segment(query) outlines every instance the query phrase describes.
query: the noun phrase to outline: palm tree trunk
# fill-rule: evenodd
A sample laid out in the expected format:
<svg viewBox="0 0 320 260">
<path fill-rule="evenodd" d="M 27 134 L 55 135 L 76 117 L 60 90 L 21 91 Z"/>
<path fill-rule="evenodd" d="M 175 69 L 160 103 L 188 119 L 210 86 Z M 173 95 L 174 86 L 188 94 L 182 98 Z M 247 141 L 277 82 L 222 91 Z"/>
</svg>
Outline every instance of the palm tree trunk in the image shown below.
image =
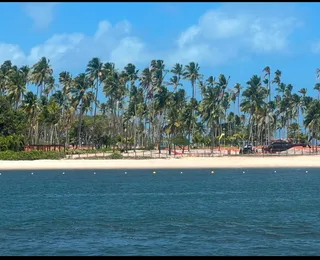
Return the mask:
<svg viewBox="0 0 320 260">
<path fill-rule="evenodd" d="M 271 136 L 270 131 L 270 120 L 268 120 L 267 129 L 267 145 L 271 144 L 270 143 Z M 271 90 L 270 73 L 269 73 L 268 77 L 268 81 L 269 97 L 269 102 L 271 102 Z M 269 112 L 269 110 L 267 107 L 267 112 Z"/>
<path fill-rule="evenodd" d="M 189 132 L 188 141 L 188 151 L 190 151 L 191 136 L 193 128 L 193 119 L 192 121 L 194 112 L 193 110 L 192 103 L 190 102 L 191 107 L 190 120 Z M 195 95 L 195 90 L 194 81 L 191 82 L 192 86 L 192 99 L 194 99 Z"/>
<path fill-rule="evenodd" d="M 97 101 L 98 90 L 99 84 L 99 80 L 98 78 L 96 79 L 97 83 L 95 97 L 95 104 L 94 115 L 93 130 L 95 134 L 96 126 L 96 117 Z M 92 150 L 96 145 L 96 141 L 95 139 L 92 145 Z"/>
<path fill-rule="evenodd" d="M 211 152 L 213 155 L 214 145 L 215 133 L 214 132 L 215 128 L 214 130 L 215 126 L 214 128 L 214 121 L 213 121 L 211 129 L 212 133 L 210 134 L 212 134 L 211 147 Z"/>
<path fill-rule="evenodd" d="M 49 143 L 52 144 L 53 144 L 53 135 L 54 129 L 52 124 L 50 127 L 50 138 Z"/>
<path fill-rule="evenodd" d="M 17 99 L 15 102 L 15 110 L 17 110 L 18 109 L 18 105 L 19 101 Z"/>
<path fill-rule="evenodd" d="M 240 118 L 240 112 L 241 114 L 240 107 L 240 91 L 239 89 L 238 103 L 238 114 Z"/>
<path fill-rule="evenodd" d="M 83 114 L 82 109 L 82 105 L 81 103 L 79 115 L 78 128 L 77 138 L 78 140 L 78 147 L 81 148 L 81 133 L 82 117 Z"/>
<path fill-rule="evenodd" d="M 249 131 L 248 136 L 248 140 L 249 142 L 251 138 L 252 128 L 252 121 L 251 123 L 252 119 L 252 115 L 250 114 L 248 122 L 249 127 L 248 131 L 249 129 L 248 133 Z"/>
<path fill-rule="evenodd" d="M 135 103 L 134 110 L 134 115 L 133 126 L 133 130 L 134 134 L 133 132 L 134 140 L 133 140 L 134 142 L 134 153 L 136 150 L 137 139 L 136 136 L 136 125 L 135 127 L 136 119 L 136 105 Z"/>
</svg>

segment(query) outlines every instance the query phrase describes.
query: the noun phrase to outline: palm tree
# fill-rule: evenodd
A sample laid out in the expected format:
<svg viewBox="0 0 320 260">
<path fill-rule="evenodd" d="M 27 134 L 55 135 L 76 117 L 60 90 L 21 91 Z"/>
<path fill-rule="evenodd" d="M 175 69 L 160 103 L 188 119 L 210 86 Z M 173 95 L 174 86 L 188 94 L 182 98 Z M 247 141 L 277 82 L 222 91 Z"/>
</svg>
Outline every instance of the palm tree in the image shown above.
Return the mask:
<svg viewBox="0 0 320 260">
<path fill-rule="evenodd" d="M 165 121 L 165 117 L 167 109 L 172 103 L 172 101 L 173 93 L 169 92 L 167 88 L 163 86 L 162 86 L 159 92 L 155 94 L 154 98 L 155 104 L 155 109 L 159 115 L 159 133 L 158 131 L 159 137 L 159 146 L 158 144 L 159 153 L 161 153 L 161 149 L 162 133 L 164 127 Z"/>
<path fill-rule="evenodd" d="M 107 104 L 110 109 L 111 113 L 111 121 L 113 125 L 112 137 L 113 141 L 116 137 L 117 133 L 119 134 L 121 132 L 122 124 L 121 120 L 124 120 L 119 114 L 120 109 L 122 104 L 121 103 L 125 97 L 126 91 L 126 75 L 117 71 L 112 63 L 104 63 L 104 68 L 103 91 L 108 100 Z"/>
<path fill-rule="evenodd" d="M 9 74 L 12 68 L 12 64 L 10 60 L 7 60 L 3 62 L 3 63 L 0 67 L 0 95 L 5 95 L 7 91 L 7 84 L 9 80 Z"/>
<path fill-rule="evenodd" d="M 95 98 L 94 102 L 95 104 L 94 112 L 94 116 L 93 131 L 95 131 L 96 125 L 96 114 L 98 103 L 98 98 L 99 84 L 103 75 L 103 64 L 100 60 L 100 59 L 96 57 L 89 61 L 89 62 L 87 66 L 86 72 L 89 77 L 90 78 L 92 83 L 96 82 L 95 93 Z"/>
<path fill-rule="evenodd" d="M 69 72 L 65 71 L 64 71 L 59 74 L 59 82 L 62 87 L 62 92 L 65 96 L 66 95 L 68 94 L 73 82 L 72 77 Z"/>
<path fill-rule="evenodd" d="M 195 98 L 196 94 L 195 84 L 198 80 L 202 79 L 202 75 L 199 73 L 200 69 L 200 68 L 198 64 L 199 63 L 191 62 L 189 64 L 185 66 L 185 69 L 183 74 L 183 78 L 190 81 L 191 82 L 192 90 L 192 98 Z"/>
<path fill-rule="evenodd" d="M 52 83 L 52 77 L 51 79 L 53 72 L 53 71 L 50 64 L 50 60 L 45 57 L 42 57 L 37 63 L 32 66 L 30 73 L 30 81 L 37 86 L 37 98 L 39 93 L 39 98 L 42 96 L 43 92 L 46 92 L 46 85 L 48 82 Z M 39 123 L 37 120 L 36 127 L 36 131 L 37 139 L 36 137 L 37 143 L 39 140 L 39 134 L 40 132 L 39 127 Z"/>
<path fill-rule="evenodd" d="M 50 93 L 54 91 L 56 86 L 54 77 L 51 74 L 46 81 L 46 88 L 43 90 L 45 91 L 43 91 L 47 98 L 48 98 Z"/>
<path fill-rule="evenodd" d="M 240 116 L 240 103 L 241 89 L 243 88 L 240 83 L 236 83 L 234 87 L 235 91 L 236 92 L 234 92 L 236 96 L 238 99 L 238 112 Z"/>
<path fill-rule="evenodd" d="M 141 86 L 145 89 L 146 93 L 146 99 L 151 99 L 152 97 L 153 92 L 152 89 L 152 74 L 150 69 L 149 68 L 145 68 L 142 72 L 139 78 L 140 83 L 140 87 Z"/>
<path fill-rule="evenodd" d="M 34 143 L 34 139 L 32 138 L 34 135 L 36 124 L 35 125 L 36 117 L 37 113 L 39 109 L 39 104 L 37 98 L 37 96 L 30 91 L 26 93 L 26 94 L 24 97 L 23 104 L 23 108 L 27 114 L 29 123 L 30 123 L 29 133 L 28 136 L 29 144 L 33 144 Z"/>
<path fill-rule="evenodd" d="M 50 138 L 49 141 L 50 144 L 59 143 L 59 139 L 57 133 L 57 127 L 58 123 L 61 119 L 62 113 L 62 106 L 61 106 L 57 103 L 56 103 L 54 99 L 50 99 L 50 100 L 46 106 L 44 112 L 45 110 L 45 121 L 49 127 L 50 128 L 49 133 Z M 55 132 L 55 142 L 53 141 L 54 135 Z"/>
<path fill-rule="evenodd" d="M 53 71 L 50 64 L 50 60 L 45 58 L 46 57 L 42 57 L 32 68 L 31 75 L 31 82 L 37 86 L 37 97 L 39 93 L 39 96 L 39 98 L 42 94 L 43 90 L 45 90 L 45 85 L 49 78 L 53 73 Z M 39 88 L 40 88 L 40 92 L 39 92 Z"/>
<path fill-rule="evenodd" d="M 272 82 L 273 83 L 277 84 L 277 86 L 280 86 L 281 82 L 281 76 L 282 74 L 280 70 L 276 70 L 275 72 L 275 76 Z"/>
<path fill-rule="evenodd" d="M 200 69 L 200 68 L 198 64 L 199 63 L 191 62 L 189 64 L 185 66 L 185 70 L 183 74 L 183 78 L 190 81 L 191 82 L 192 90 L 192 99 L 195 99 L 196 95 L 195 83 L 201 79 L 202 79 L 203 76 L 199 73 Z M 193 124 L 190 125 L 189 134 L 189 143 L 188 150 L 190 150 L 191 136 L 192 134 Z M 193 117 L 194 113 L 194 112 L 192 109 L 190 116 Z"/>
<path fill-rule="evenodd" d="M 175 75 L 172 77 L 171 77 L 169 82 L 166 83 L 168 84 L 166 85 L 173 86 L 174 92 L 176 92 L 178 86 L 182 86 L 182 85 L 179 81 L 179 77 Z"/>
<path fill-rule="evenodd" d="M 28 66 L 23 66 L 19 69 L 21 73 L 22 78 L 23 76 L 23 80 L 25 83 L 25 87 L 27 90 L 27 87 L 30 81 L 30 67 Z M 22 98 L 23 100 L 23 95 Z"/>
<path fill-rule="evenodd" d="M 163 83 L 165 77 L 168 72 L 169 71 L 165 69 L 165 65 L 163 60 L 152 60 L 151 63 L 150 67 L 153 90 L 156 92 L 160 91 L 161 87 L 162 87 Z"/>
<path fill-rule="evenodd" d="M 174 87 L 174 92 L 176 92 L 178 86 L 182 86 L 182 83 L 181 85 L 180 80 L 183 75 L 183 65 L 178 63 L 176 63 L 171 71 L 174 74 L 172 78 L 170 78 L 170 82 L 166 84 L 171 85 Z"/>
<path fill-rule="evenodd" d="M 242 109 L 244 112 L 249 114 L 249 141 L 251 137 L 251 141 L 253 145 L 253 126 L 256 122 L 257 116 L 258 111 L 259 111 L 265 102 L 264 101 L 268 94 L 268 91 L 264 88 L 262 87 L 261 82 L 261 78 L 256 75 L 255 75 L 247 82 L 248 88 L 243 92 L 242 96 L 245 97 L 240 105 Z"/>
<path fill-rule="evenodd" d="M 315 88 L 313 89 L 318 91 L 318 101 L 320 98 L 320 83 L 316 83 L 314 87 Z"/>
<path fill-rule="evenodd" d="M 265 72 L 264 78 L 268 77 L 268 92 L 269 100 L 268 100 L 270 103 L 271 99 L 271 88 L 270 84 L 271 82 L 270 77 L 271 71 L 269 66 L 266 66 L 263 70 L 264 74 Z M 268 123 L 267 132 L 267 144 L 269 144 L 271 137 L 270 131 L 270 127 Z"/>
<path fill-rule="evenodd" d="M 21 71 L 17 70 L 12 70 L 9 75 L 9 79 L 7 87 L 8 91 L 8 95 L 10 99 L 14 101 L 14 106 L 16 111 L 18 108 L 19 103 L 23 98 L 24 94 L 26 91 L 26 85 L 25 78 Z"/>
<path fill-rule="evenodd" d="M 307 109 L 305 118 L 304 123 L 304 125 L 310 129 L 311 134 L 315 139 L 316 137 L 316 151 L 317 153 L 318 140 L 320 125 L 320 102 L 317 100 L 315 100 L 309 105 Z"/>
<path fill-rule="evenodd" d="M 78 129 L 77 138 L 78 142 L 78 146 L 81 147 L 81 132 L 82 118 L 84 113 L 94 99 L 94 95 L 92 91 L 88 91 L 89 89 L 92 85 L 92 81 L 83 73 L 80 73 L 74 80 L 74 84 L 70 91 L 72 95 L 73 99 L 73 105 L 75 108 L 79 107 L 79 114 Z"/>
<path fill-rule="evenodd" d="M 301 88 L 298 92 L 303 95 L 302 96 L 300 99 L 300 107 L 303 118 L 304 118 L 305 114 L 306 107 L 305 102 L 307 91 L 307 89 L 305 88 Z M 305 131 L 306 133 L 306 129 L 305 127 Z"/>
<path fill-rule="evenodd" d="M 212 138 L 211 145 L 211 152 L 213 153 L 214 144 L 215 136 L 215 130 L 219 124 L 219 118 L 224 115 L 223 114 L 223 109 L 220 102 L 219 103 L 220 95 L 220 91 L 221 91 L 219 87 L 214 87 L 209 85 L 207 88 L 203 89 L 202 94 L 203 98 L 200 107 L 200 111 L 202 119 L 203 122 L 207 124 L 207 126 L 211 128 L 211 134 Z"/>
<path fill-rule="evenodd" d="M 128 81 L 129 80 L 131 84 L 131 88 L 135 83 L 135 82 L 138 78 L 138 74 L 139 70 L 136 70 L 136 69 L 135 65 L 134 65 L 130 63 L 124 68 L 124 69 L 128 77 Z"/>
</svg>

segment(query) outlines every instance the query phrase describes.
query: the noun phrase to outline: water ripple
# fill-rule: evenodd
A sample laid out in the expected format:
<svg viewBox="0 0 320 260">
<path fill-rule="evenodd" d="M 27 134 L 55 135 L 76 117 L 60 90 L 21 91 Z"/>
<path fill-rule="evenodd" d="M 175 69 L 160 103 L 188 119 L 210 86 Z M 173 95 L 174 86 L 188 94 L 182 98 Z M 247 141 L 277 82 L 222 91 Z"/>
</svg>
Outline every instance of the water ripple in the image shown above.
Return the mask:
<svg viewBox="0 0 320 260">
<path fill-rule="evenodd" d="M 91 171 L 69 172 L 64 176 L 54 171 L 38 172 L 32 176 L 23 172 L 11 172 L 2 175 L 0 181 L 1 214 L 0 219 L 0 255 L 87 255 L 91 256 L 108 255 L 178 255 L 182 256 L 193 255 L 320 255 L 320 223 L 319 219 L 320 197 L 318 190 L 320 178 L 316 170 L 310 170 L 308 176 L 295 170 L 281 170 L 275 175 L 266 170 L 250 170 L 244 175 L 234 170 L 218 170 L 215 175 L 208 174 L 208 170 L 194 171 L 184 171 L 184 175 L 176 174 L 176 170 L 157 171 L 157 175 L 153 176 L 149 171 L 139 171 L 132 174 L 125 175 L 114 172 L 93 175 Z"/>
</svg>

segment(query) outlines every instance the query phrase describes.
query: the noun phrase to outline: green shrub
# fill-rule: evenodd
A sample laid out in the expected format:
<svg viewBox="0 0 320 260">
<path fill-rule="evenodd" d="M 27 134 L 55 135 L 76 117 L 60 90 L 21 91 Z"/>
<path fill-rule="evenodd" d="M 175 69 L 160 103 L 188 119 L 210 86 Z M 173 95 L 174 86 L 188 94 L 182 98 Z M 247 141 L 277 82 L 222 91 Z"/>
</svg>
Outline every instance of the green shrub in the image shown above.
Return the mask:
<svg viewBox="0 0 320 260">
<path fill-rule="evenodd" d="M 56 160 L 60 159 L 65 158 L 65 154 L 61 152 L 47 151 L 49 152 L 43 151 L 27 151 L 19 152 L 7 151 L 3 151 L 5 152 L 0 152 L 0 160 L 39 160 L 43 159 Z"/>
<path fill-rule="evenodd" d="M 114 153 L 106 157 L 108 159 L 123 159 L 123 155 L 118 153 Z"/>
<path fill-rule="evenodd" d="M 23 136 L 21 136 L 13 134 L 14 135 L 8 136 L 0 136 L 0 151 L 5 151 L 9 150 L 18 152 L 19 151 L 23 151 L 24 149 L 25 141 Z"/>
</svg>

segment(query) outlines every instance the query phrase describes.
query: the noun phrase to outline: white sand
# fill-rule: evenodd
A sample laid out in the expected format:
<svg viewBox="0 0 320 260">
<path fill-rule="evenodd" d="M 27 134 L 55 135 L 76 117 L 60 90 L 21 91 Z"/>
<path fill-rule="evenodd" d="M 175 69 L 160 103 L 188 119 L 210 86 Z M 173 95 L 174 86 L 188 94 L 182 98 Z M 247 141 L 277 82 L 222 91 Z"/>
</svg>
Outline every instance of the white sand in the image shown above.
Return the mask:
<svg viewBox="0 0 320 260">
<path fill-rule="evenodd" d="M 39 169 L 122 169 L 158 169 L 173 168 L 178 169 L 201 168 L 208 168 L 212 169 L 221 168 L 263 168 L 314 167 L 320 167 L 320 155 L 315 155 L 313 156 L 292 156 L 248 157 L 223 157 L 201 158 L 162 159 L 134 160 L 135 159 L 112 160 L 48 160 L 26 161 L 0 161 L 0 170 L 16 170 Z"/>
</svg>

